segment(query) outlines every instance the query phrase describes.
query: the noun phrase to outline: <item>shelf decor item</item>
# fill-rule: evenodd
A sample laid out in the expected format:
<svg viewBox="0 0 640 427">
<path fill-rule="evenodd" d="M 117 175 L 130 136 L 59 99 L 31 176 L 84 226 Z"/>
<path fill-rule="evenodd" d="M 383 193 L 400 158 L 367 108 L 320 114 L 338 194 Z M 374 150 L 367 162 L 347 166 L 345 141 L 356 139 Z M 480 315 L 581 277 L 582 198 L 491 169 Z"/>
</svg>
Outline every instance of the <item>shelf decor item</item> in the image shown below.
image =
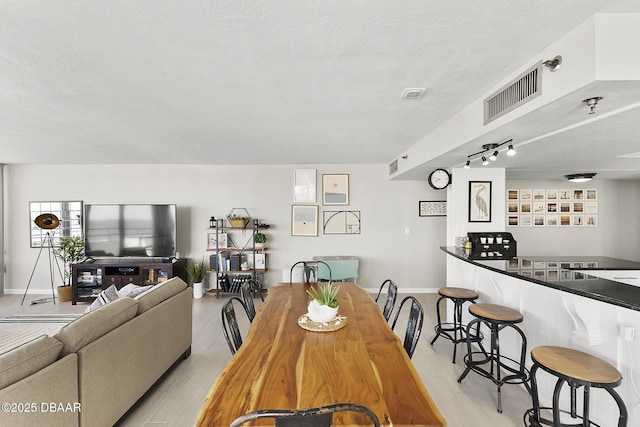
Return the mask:
<svg viewBox="0 0 640 427">
<path fill-rule="evenodd" d="M 256 232 L 253 237 L 256 248 L 263 248 L 267 240 L 267 236 L 264 234 L 260 232 Z"/>
<path fill-rule="evenodd" d="M 233 208 L 227 215 L 227 219 L 233 228 L 245 228 L 251 219 L 249 212 L 244 208 Z"/>
</svg>

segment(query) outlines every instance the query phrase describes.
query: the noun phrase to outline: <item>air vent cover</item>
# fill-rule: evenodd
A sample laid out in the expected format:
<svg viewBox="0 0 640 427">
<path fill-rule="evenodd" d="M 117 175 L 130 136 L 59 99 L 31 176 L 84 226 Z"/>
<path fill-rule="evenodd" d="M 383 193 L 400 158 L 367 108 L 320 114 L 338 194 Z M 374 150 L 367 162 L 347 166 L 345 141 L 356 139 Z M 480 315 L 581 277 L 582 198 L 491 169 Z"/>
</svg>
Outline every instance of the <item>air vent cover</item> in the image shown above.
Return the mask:
<svg viewBox="0 0 640 427">
<path fill-rule="evenodd" d="M 507 85 L 484 100 L 484 123 L 485 125 L 528 102 L 535 98 L 541 94 L 541 85 L 542 63 L 539 63 L 526 71 Z"/>
<path fill-rule="evenodd" d="M 398 170 L 398 160 L 396 159 L 389 164 L 389 175 L 391 175 L 395 174 Z"/>
</svg>

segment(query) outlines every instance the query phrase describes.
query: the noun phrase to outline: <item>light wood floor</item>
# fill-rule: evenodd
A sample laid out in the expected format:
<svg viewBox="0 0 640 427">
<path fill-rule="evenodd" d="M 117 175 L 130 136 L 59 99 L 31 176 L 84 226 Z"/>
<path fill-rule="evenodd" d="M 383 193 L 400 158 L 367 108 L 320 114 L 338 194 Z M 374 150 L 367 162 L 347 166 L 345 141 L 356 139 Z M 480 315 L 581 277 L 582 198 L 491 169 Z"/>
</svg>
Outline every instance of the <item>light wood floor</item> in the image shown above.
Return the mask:
<svg viewBox="0 0 640 427">
<path fill-rule="evenodd" d="M 433 328 L 435 321 L 435 294 L 416 295 L 425 309 L 425 324 L 419 343 L 412 360 L 424 383 L 450 427 L 500 427 L 523 426 L 523 414 L 531 405 L 531 399 L 522 386 L 508 385 L 503 388 L 503 414 L 496 412 L 496 389 L 492 382 L 471 372 L 461 385 L 456 382 L 463 368 L 460 356 L 457 364 L 451 364 L 452 347 L 449 341 L 440 338 L 433 346 L 429 344 L 434 335 Z M 192 355 L 177 365 L 139 401 L 119 423 L 119 427 L 193 426 L 201 405 L 212 383 L 231 357 L 230 353 L 221 331 L 220 309 L 225 300 L 206 294 L 204 298 L 194 300 L 193 334 Z M 45 296 L 27 296 L 24 305 L 20 305 L 21 295 L 0 295 L 0 317 L 15 314 L 64 313 L 82 313 L 88 304 L 71 305 L 68 301 L 54 305 L 50 302 L 30 305 L 31 301 Z M 243 323 L 244 331 L 249 326 Z M 6 325 L 0 324 L 0 331 Z"/>
</svg>

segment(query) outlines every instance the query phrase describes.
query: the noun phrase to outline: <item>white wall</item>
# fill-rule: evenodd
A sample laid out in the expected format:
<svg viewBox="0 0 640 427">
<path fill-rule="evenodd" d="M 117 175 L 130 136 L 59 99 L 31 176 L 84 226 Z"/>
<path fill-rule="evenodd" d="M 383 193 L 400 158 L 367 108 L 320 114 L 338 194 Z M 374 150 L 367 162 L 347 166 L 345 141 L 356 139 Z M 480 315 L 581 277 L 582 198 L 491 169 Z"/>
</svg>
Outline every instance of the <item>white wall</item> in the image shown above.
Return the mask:
<svg viewBox="0 0 640 427">
<path fill-rule="evenodd" d="M 637 261 L 640 261 L 640 241 L 639 237 L 640 221 L 640 181 L 606 181 L 595 179 L 589 182 L 578 184 L 555 180 L 510 180 L 506 182 L 506 189 L 573 189 L 577 188 L 598 190 L 598 227 L 507 227 L 506 231 L 511 232 L 518 243 L 518 255 L 541 256 L 547 255 L 558 256 L 606 256 Z"/>
<path fill-rule="evenodd" d="M 361 258 L 359 283 L 366 288 L 378 288 L 384 279 L 392 278 L 403 292 L 432 290 L 445 285 L 445 256 L 438 248 L 446 243 L 446 221 L 444 217 L 418 217 L 418 200 L 445 200 L 445 193 L 430 189 L 426 181 L 388 181 L 386 165 L 307 165 L 249 166 L 129 165 L 85 166 L 9 165 L 6 172 L 5 217 L 6 276 L 5 287 L 6 293 L 23 293 L 34 265 L 38 250 L 29 247 L 29 219 L 28 202 L 33 201 L 82 200 L 86 203 L 176 203 L 178 207 L 178 247 L 181 257 L 199 258 L 211 254 L 206 252 L 208 220 L 210 216 L 222 217 L 234 207 L 246 207 L 252 215 L 271 225 L 266 233 L 269 238 L 267 285 L 272 286 L 282 280 L 282 269 L 288 268 L 296 261 L 319 255 L 353 255 Z M 362 211 L 362 235 L 322 235 L 321 230 L 318 237 L 290 237 L 290 212 L 292 201 L 293 170 L 297 167 L 317 168 L 318 202 L 322 218 L 322 210 L 339 210 L 332 207 L 323 208 L 320 198 L 321 178 L 322 173 L 349 173 L 351 204 L 345 209 Z M 44 292 L 51 288 L 47 267 L 41 260 L 29 291 Z M 405 228 L 409 228 L 411 234 L 405 235 Z"/>
</svg>

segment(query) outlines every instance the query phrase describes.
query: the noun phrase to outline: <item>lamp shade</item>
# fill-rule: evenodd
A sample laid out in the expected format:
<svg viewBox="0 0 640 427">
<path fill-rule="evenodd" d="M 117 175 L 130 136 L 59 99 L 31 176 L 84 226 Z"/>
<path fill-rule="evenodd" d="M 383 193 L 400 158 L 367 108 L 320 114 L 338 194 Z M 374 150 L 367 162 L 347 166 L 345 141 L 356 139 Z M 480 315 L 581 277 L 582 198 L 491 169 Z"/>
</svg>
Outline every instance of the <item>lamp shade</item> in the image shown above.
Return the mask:
<svg viewBox="0 0 640 427">
<path fill-rule="evenodd" d="M 39 228 L 44 229 L 54 229 L 58 227 L 60 222 L 58 218 L 55 214 L 49 213 L 44 213 L 39 215 L 35 218 L 34 222 Z"/>
</svg>

